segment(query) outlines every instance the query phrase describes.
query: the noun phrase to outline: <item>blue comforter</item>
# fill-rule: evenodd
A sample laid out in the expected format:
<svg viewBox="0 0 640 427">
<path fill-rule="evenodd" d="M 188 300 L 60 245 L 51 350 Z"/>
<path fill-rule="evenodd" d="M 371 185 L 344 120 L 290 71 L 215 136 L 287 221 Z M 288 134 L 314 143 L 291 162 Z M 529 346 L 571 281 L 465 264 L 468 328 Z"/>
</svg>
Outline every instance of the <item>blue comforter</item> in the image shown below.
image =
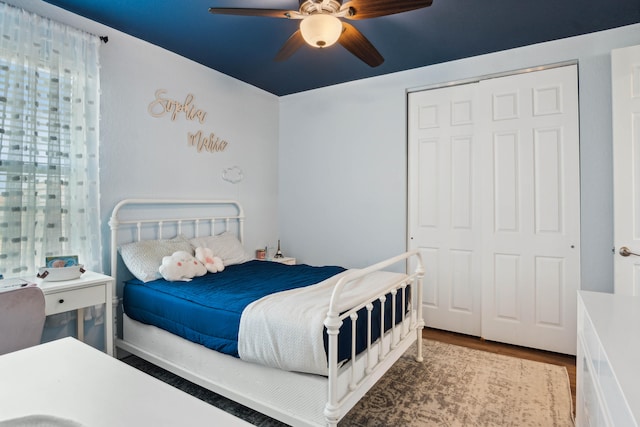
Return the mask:
<svg viewBox="0 0 640 427">
<path fill-rule="evenodd" d="M 238 357 L 238 333 L 241 315 L 245 307 L 252 302 L 272 293 L 308 286 L 322 281 L 346 269 L 335 266 L 315 267 L 303 264 L 291 266 L 273 262 L 250 261 L 242 264 L 227 266 L 224 271 L 195 278 L 189 282 L 169 282 L 162 279 L 145 283 L 137 280 L 128 281 L 124 286 L 123 300 L 124 312 L 132 319 L 161 328 L 184 338 L 220 352 Z"/>
</svg>

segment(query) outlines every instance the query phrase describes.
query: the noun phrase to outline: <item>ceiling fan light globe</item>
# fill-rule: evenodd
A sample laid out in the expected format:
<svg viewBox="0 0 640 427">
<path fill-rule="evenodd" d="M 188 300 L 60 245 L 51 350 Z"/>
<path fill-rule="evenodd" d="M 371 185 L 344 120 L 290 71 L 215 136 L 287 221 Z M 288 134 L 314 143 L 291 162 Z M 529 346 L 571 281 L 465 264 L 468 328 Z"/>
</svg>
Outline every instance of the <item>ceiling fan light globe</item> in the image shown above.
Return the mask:
<svg viewBox="0 0 640 427">
<path fill-rule="evenodd" d="M 337 42 L 342 32 L 342 22 L 336 17 L 326 14 L 314 14 L 303 19 L 300 24 L 300 31 L 305 42 L 314 47 L 320 48 L 329 47 Z"/>
</svg>

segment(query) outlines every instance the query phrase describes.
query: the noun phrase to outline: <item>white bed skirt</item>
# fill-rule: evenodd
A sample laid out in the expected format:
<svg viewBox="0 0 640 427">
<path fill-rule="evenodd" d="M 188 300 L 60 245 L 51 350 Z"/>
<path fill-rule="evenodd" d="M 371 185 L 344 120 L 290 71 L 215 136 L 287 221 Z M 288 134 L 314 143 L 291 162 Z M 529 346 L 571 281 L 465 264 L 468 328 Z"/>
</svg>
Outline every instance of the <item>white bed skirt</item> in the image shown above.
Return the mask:
<svg viewBox="0 0 640 427">
<path fill-rule="evenodd" d="M 190 381 L 257 411 L 293 426 L 326 426 L 324 411 L 328 395 L 328 378 L 323 376 L 285 371 L 243 361 L 237 358 L 213 351 L 156 327 L 137 322 L 123 315 L 123 340 L 117 340 L 117 347 L 149 361 Z M 373 353 L 369 359 L 378 364 L 375 369 L 342 404 L 340 408 L 341 419 L 389 368 L 417 339 L 416 331 L 409 328 L 415 324 L 415 312 L 400 327 L 406 337 L 381 361 L 376 360 L 378 344 L 372 347 Z M 347 393 L 352 374 L 349 363 L 340 370 L 338 384 L 340 395 Z M 366 357 L 359 357 L 356 362 L 355 374 L 364 376 Z M 382 344 L 388 348 L 390 337 L 389 333 Z"/>
</svg>

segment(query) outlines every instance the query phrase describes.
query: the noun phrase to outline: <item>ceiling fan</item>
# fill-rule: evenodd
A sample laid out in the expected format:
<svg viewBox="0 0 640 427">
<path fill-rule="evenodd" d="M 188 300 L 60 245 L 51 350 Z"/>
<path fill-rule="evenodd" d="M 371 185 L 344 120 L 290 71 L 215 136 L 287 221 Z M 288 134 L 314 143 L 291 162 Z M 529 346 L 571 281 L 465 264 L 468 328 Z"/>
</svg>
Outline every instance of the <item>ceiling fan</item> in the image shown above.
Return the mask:
<svg viewBox="0 0 640 427">
<path fill-rule="evenodd" d="M 295 19 L 301 20 L 300 27 L 285 43 L 275 57 L 275 61 L 282 61 L 287 59 L 305 43 L 317 48 L 326 48 L 337 42 L 365 63 L 372 67 L 376 67 L 384 62 L 384 58 L 364 35 L 352 25 L 339 19 L 358 20 L 384 16 L 418 9 L 430 6 L 434 0 L 352 0 L 344 2 L 340 0 L 299 0 L 299 10 L 262 9 L 258 8 L 235 8 L 213 7 L 209 8 L 209 13 L 220 14 Z"/>
</svg>

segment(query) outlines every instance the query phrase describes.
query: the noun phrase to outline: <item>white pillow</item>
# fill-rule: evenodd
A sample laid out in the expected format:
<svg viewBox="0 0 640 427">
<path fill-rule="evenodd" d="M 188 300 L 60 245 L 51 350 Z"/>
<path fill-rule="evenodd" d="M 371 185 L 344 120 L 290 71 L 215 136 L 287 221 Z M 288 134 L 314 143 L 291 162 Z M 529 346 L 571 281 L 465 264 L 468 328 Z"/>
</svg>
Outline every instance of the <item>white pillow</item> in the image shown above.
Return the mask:
<svg viewBox="0 0 640 427">
<path fill-rule="evenodd" d="M 135 277 L 144 282 L 148 282 L 163 277 L 159 272 L 159 268 L 162 263 L 163 256 L 169 256 L 178 251 L 185 251 L 194 254 L 191 245 L 187 239 L 182 236 L 179 236 L 173 239 L 153 240 L 149 240 L 130 243 L 123 245 L 119 248 L 123 261 L 129 270 Z"/>
<path fill-rule="evenodd" d="M 251 260 L 252 258 L 244 249 L 241 243 L 233 232 L 225 232 L 218 235 L 193 238 L 189 240 L 193 248 L 204 247 L 211 249 L 214 257 L 216 256 L 222 259 L 224 266 L 242 263 Z"/>
</svg>

